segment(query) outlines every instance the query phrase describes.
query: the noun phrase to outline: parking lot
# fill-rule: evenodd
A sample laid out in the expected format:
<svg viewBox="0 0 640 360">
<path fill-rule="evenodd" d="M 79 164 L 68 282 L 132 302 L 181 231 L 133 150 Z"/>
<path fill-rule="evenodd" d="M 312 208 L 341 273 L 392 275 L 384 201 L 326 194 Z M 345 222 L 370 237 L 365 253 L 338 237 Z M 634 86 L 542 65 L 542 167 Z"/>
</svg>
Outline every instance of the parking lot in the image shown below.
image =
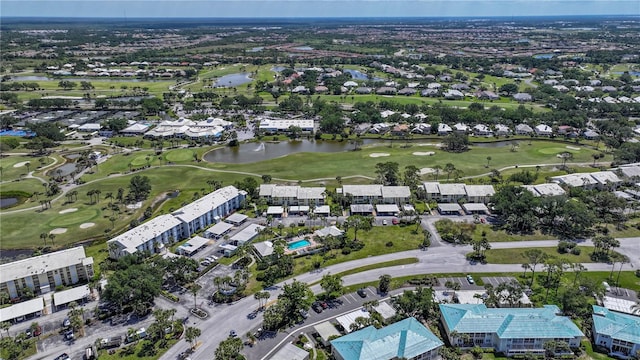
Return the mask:
<svg viewBox="0 0 640 360">
<path fill-rule="evenodd" d="M 464 277 L 442 277 L 438 278 L 440 286 L 439 287 L 444 289 L 447 282 L 459 283 L 460 285 L 460 290 L 474 290 L 483 289 L 483 287 L 479 286 L 476 284 L 472 284 Z"/>
<path fill-rule="evenodd" d="M 514 277 L 483 277 L 481 278 L 484 284 L 491 284 L 494 288 L 503 283 L 508 283 L 514 281 L 518 282 L 517 281 Z"/>
</svg>

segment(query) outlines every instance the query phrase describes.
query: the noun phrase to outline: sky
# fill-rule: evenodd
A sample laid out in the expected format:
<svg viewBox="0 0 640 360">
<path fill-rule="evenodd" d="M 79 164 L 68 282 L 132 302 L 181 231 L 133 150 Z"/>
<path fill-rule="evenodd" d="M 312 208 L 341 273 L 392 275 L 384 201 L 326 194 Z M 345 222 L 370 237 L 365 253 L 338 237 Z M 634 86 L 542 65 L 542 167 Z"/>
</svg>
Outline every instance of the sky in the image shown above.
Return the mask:
<svg viewBox="0 0 640 360">
<path fill-rule="evenodd" d="M 232 18 L 236 17 L 255 18 L 287 17 L 291 18 L 314 17 L 439 17 L 538 16 L 587 15 L 633 15 L 640 16 L 640 0 L 344 0 L 340 1 L 332 0 L 131 0 L 127 1 L 119 0 L 0 0 L 0 17 L 100 17 L 125 18 L 152 17 L 191 17 Z"/>
</svg>

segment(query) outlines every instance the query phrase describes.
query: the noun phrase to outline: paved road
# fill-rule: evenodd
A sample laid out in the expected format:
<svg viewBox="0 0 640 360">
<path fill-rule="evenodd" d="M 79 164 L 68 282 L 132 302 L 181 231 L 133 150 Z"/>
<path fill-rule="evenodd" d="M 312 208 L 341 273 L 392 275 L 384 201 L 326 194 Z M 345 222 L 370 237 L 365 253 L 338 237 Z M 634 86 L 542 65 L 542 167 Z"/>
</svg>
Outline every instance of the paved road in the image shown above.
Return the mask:
<svg viewBox="0 0 640 360">
<path fill-rule="evenodd" d="M 419 262 L 414 264 L 376 269 L 343 277 L 344 285 L 349 285 L 377 280 L 381 274 L 388 274 L 393 277 L 432 273 L 463 272 L 471 273 L 484 272 L 520 272 L 523 268 L 518 264 L 500 264 L 472 265 L 464 259 L 464 255 L 472 250 L 471 246 L 452 246 L 444 243 L 443 246 L 434 247 L 424 251 L 418 250 L 382 255 L 334 265 L 312 272 L 299 275 L 295 279 L 308 283 L 318 282 L 324 274 L 331 273 L 335 274 L 346 270 L 370 264 L 397 259 L 413 257 L 418 258 Z M 214 352 L 220 342 L 226 339 L 230 329 L 236 330 L 238 334 L 243 335 L 259 326 L 262 320 L 262 314 L 251 320 L 248 315 L 258 307 L 258 302 L 251 297 L 247 297 L 233 304 L 225 305 L 220 305 L 210 309 L 211 317 L 200 325 L 202 332 L 201 338 L 202 344 L 191 357 L 194 360 L 202 360 L 209 359 Z M 640 238 L 626 238 L 620 239 L 621 247 L 617 251 L 629 257 L 631 262 L 630 266 L 634 267 L 640 264 Z M 513 242 L 492 243 L 493 248 L 552 247 L 557 246 L 557 240 L 543 240 L 541 241 Z M 162 360 L 173 360 L 177 359 L 178 354 L 188 348 L 188 344 L 183 340 L 161 357 Z M 611 265 L 607 264 L 591 263 L 583 265 L 590 271 L 610 271 Z M 280 294 L 280 287 L 289 280 L 275 286 L 269 290 L 272 300 Z M 312 289 L 317 292 L 320 286 L 314 285 Z M 587 240 L 583 245 L 592 245 Z"/>
</svg>

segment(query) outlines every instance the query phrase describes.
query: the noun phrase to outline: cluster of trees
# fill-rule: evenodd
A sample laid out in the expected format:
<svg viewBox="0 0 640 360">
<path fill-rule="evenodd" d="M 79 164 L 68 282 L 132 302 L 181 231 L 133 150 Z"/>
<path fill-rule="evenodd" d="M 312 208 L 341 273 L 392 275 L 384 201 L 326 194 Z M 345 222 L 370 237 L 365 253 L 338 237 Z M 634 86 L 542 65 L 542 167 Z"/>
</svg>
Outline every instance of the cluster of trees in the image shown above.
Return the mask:
<svg viewBox="0 0 640 360">
<path fill-rule="evenodd" d="M 36 82 L 2 82 L 0 85 L 0 92 L 15 91 L 30 91 L 28 90 L 34 91 L 40 89 L 40 85 Z"/>
<path fill-rule="evenodd" d="M 501 214 L 505 222 L 504 226 L 508 231 L 520 233 L 529 233 L 538 230 L 555 235 L 563 239 L 571 239 L 582 238 L 593 235 L 595 230 L 601 229 L 593 225 L 611 223 L 621 224 L 625 219 L 624 211 L 627 206 L 626 202 L 609 192 L 601 191 L 589 191 L 577 189 L 572 189 L 571 193 L 572 197 L 564 196 L 534 197 L 532 193 L 521 187 L 508 185 L 500 188 L 493 197 L 494 207 L 497 213 Z"/>
<path fill-rule="evenodd" d="M 150 263 L 146 262 L 142 255 L 129 255 L 121 258 L 114 264 L 114 271 L 110 277 L 102 296 L 107 301 L 115 305 L 120 313 L 132 310 L 139 314 L 146 314 L 153 303 L 155 298 L 160 292 L 164 274 L 159 271 Z"/>
<path fill-rule="evenodd" d="M 388 186 L 394 186 L 403 185 L 408 186 L 414 191 L 418 189 L 421 181 L 420 175 L 420 171 L 416 166 L 412 165 L 405 166 L 404 171 L 400 174 L 399 164 L 395 162 L 385 162 L 383 163 L 377 163 L 375 167 L 376 179 L 376 183 Z"/>
<path fill-rule="evenodd" d="M 275 331 L 284 326 L 296 323 L 303 320 L 301 310 L 307 311 L 314 300 L 313 292 L 309 289 L 307 284 L 298 281 L 294 279 L 291 283 L 284 285 L 282 293 L 278 297 L 278 301 L 273 305 L 267 308 L 264 313 L 264 329 Z"/>
</svg>

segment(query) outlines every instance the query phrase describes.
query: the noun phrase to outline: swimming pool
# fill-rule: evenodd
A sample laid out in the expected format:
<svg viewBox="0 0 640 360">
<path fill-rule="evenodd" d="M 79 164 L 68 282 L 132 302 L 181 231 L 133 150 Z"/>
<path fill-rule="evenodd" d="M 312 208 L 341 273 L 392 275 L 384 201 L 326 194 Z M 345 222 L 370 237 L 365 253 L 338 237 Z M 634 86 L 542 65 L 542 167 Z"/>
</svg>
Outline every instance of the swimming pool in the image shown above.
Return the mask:
<svg viewBox="0 0 640 360">
<path fill-rule="evenodd" d="M 303 240 L 299 240 L 289 243 L 287 246 L 288 250 L 296 250 L 311 245 L 311 243 L 310 241 L 306 239 L 301 239 Z"/>
</svg>

